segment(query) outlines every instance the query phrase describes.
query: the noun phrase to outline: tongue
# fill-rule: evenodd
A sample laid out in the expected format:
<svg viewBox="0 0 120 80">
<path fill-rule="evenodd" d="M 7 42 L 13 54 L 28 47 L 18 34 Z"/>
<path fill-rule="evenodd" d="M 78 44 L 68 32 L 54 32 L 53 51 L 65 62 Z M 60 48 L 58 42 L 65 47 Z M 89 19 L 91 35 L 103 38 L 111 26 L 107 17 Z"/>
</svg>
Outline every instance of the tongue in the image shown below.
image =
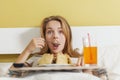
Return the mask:
<svg viewBox="0 0 120 80">
<path fill-rule="evenodd" d="M 58 47 L 60 45 L 58 44 L 54 44 L 53 43 L 54 47 Z"/>
</svg>

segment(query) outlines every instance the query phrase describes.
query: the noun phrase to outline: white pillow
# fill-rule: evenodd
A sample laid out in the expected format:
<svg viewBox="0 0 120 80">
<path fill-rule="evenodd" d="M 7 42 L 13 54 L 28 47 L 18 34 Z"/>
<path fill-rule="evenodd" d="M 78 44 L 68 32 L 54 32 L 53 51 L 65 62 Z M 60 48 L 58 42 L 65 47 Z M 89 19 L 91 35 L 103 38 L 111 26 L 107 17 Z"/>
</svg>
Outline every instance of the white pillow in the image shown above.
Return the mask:
<svg viewBox="0 0 120 80">
<path fill-rule="evenodd" d="M 109 80 L 112 80 L 112 78 L 115 80 L 115 78 L 115 74 L 117 78 L 117 76 L 120 78 L 119 75 L 120 77 L 120 45 L 112 45 L 108 46 L 105 47 L 101 48 L 100 47 L 98 58 L 100 67 L 101 66 L 107 67 L 106 68 L 111 79 Z M 118 79 L 116 79 L 116 80 L 120 80 Z"/>
</svg>

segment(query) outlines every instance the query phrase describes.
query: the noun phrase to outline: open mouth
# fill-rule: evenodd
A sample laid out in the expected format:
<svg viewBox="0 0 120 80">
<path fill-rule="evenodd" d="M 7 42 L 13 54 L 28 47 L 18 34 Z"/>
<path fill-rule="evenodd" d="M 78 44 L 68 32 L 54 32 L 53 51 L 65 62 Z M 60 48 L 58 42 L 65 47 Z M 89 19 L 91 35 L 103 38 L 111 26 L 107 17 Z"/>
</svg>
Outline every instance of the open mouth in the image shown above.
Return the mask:
<svg viewBox="0 0 120 80">
<path fill-rule="evenodd" d="M 57 50 L 61 44 L 60 43 L 58 40 L 53 40 L 52 42 L 52 46 L 53 50 Z"/>
<path fill-rule="evenodd" d="M 54 47 L 58 47 L 60 44 L 61 43 L 52 43 Z"/>
</svg>

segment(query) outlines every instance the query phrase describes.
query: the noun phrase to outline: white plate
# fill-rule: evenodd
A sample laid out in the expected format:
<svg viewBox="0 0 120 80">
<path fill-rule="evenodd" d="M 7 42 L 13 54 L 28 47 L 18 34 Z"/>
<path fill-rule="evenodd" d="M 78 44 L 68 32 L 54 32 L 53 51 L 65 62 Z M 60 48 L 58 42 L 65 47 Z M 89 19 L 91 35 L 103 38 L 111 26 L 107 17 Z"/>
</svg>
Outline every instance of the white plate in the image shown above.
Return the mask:
<svg viewBox="0 0 120 80">
<path fill-rule="evenodd" d="M 72 64 L 42 64 L 37 66 L 42 67 L 57 67 L 68 66 L 66 67 L 71 66 L 75 66 Z"/>
</svg>

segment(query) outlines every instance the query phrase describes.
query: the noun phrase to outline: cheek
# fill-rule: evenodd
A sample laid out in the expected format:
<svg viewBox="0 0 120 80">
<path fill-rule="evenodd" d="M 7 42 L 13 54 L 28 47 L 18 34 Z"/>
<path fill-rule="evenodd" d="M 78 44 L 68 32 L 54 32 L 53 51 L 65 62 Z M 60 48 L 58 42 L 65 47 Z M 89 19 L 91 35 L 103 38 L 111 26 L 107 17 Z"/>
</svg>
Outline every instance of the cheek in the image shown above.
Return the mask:
<svg viewBox="0 0 120 80">
<path fill-rule="evenodd" d="M 59 40 L 63 43 L 65 43 L 66 39 L 64 35 L 63 37 L 59 38 L 62 40 Z"/>
<path fill-rule="evenodd" d="M 52 41 L 50 36 L 45 36 L 47 44 L 50 44 L 48 43 Z"/>
<path fill-rule="evenodd" d="M 50 48 L 50 41 L 51 41 L 47 36 L 46 38 L 46 43 Z"/>
</svg>

